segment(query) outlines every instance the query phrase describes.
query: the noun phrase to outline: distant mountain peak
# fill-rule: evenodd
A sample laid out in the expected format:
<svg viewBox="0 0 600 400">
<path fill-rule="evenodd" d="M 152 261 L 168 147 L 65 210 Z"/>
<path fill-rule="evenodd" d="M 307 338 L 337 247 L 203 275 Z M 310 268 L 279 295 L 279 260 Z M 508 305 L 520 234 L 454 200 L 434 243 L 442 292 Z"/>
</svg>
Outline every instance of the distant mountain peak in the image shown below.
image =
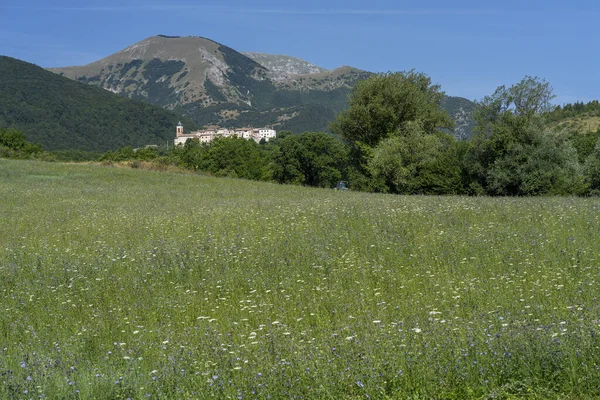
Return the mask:
<svg viewBox="0 0 600 400">
<path fill-rule="evenodd" d="M 257 52 L 244 52 L 241 53 L 252 59 L 274 73 L 281 73 L 289 75 L 298 75 L 319 73 L 328 71 L 328 70 L 304 60 L 298 58 L 285 55 L 275 55 Z"/>
</svg>

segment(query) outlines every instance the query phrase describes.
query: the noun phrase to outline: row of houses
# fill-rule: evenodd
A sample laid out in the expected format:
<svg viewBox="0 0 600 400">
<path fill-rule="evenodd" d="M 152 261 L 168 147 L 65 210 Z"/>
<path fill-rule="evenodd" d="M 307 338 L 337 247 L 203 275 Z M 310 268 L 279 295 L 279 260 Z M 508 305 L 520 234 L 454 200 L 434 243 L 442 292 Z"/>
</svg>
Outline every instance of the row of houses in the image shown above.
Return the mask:
<svg viewBox="0 0 600 400">
<path fill-rule="evenodd" d="M 276 138 L 276 131 L 272 129 L 266 128 L 257 129 L 253 128 L 229 129 L 215 127 L 212 129 L 201 130 L 192 132 L 188 134 L 184 133 L 183 125 L 179 121 L 176 131 L 176 137 L 174 141 L 174 145 L 183 144 L 189 139 L 198 139 L 202 143 L 209 143 L 218 137 L 237 137 L 249 140 L 251 139 L 259 142 L 263 139 L 267 141 L 272 138 Z"/>
</svg>

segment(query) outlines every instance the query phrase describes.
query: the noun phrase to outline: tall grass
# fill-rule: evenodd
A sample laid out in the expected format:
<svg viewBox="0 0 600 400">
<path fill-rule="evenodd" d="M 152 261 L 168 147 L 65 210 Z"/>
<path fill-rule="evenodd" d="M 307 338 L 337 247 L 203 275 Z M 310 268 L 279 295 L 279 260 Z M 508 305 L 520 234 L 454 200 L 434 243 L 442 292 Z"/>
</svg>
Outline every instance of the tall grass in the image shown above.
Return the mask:
<svg viewBox="0 0 600 400">
<path fill-rule="evenodd" d="M 600 202 L 592 198 L 524 198 L 404 197 L 314 189 L 178 174 L 103 167 L 0 160 L 0 398 L 273 398 L 596 398 L 600 396 L 599 220 Z"/>
</svg>

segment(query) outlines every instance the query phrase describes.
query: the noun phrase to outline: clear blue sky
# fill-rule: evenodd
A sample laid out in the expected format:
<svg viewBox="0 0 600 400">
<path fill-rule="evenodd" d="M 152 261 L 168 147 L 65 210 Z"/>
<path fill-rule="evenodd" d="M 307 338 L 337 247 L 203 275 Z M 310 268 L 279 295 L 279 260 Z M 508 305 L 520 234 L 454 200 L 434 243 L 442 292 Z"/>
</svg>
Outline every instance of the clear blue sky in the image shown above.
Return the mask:
<svg viewBox="0 0 600 400">
<path fill-rule="evenodd" d="M 218 1 L 166 0 L 1 0 L 0 5 L 0 53 L 47 67 L 83 65 L 109 55 L 147 37 L 159 34 L 180 36 L 195 35 L 209 38 L 240 51 L 254 51 L 295 56 L 329 69 L 347 65 L 375 72 L 400 71 L 414 68 L 427 74 L 449 94 L 477 100 L 493 92 L 498 85 L 516 83 L 526 75 L 538 76 L 551 82 L 559 103 L 600 99 L 600 0 L 508 0 L 491 2 L 483 0 L 423 0 L 419 1 L 389 0 L 303 0 L 291 2 L 279 0 L 224 0 Z"/>
</svg>

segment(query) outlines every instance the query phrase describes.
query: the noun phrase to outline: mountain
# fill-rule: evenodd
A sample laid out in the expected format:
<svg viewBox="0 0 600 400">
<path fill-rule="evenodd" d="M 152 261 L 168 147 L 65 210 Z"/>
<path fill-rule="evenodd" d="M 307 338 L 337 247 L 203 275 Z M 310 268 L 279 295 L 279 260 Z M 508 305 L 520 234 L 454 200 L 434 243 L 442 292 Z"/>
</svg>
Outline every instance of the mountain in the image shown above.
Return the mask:
<svg viewBox="0 0 600 400">
<path fill-rule="evenodd" d="M 467 99 L 459 97 L 445 96 L 441 104 L 442 107 L 452 116 L 455 121 L 455 127 L 452 133 L 457 139 L 465 140 L 471 137 L 473 133 L 473 130 L 476 124 L 472 116 L 472 114 L 475 109 L 475 103 Z"/>
<path fill-rule="evenodd" d="M 77 149 L 91 151 L 104 151 L 127 145 L 137 147 L 150 144 L 161 144 L 172 141 L 177 123 L 181 116 L 157 106 L 123 97 L 107 91 L 62 77 L 35 65 L 0 55 L 0 127 L 12 127 L 21 131 L 30 142 L 39 143 L 47 150 Z M 194 128 L 193 122 L 184 118 L 183 122 Z"/>
<path fill-rule="evenodd" d="M 252 59 L 269 70 L 276 73 L 281 73 L 287 75 L 293 75 L 314 74 L 329 71 L 304 60 L 297 58 L 284 55 L 276 55 L 254 52 L 243 52 L 242 54 Z"/>
<path fill-rule="evenodd" d="M 55 68 L 49 70 L 81 82 L 100 87 L 123 96 L 147 101 L 182 114 L 201 125 L 219 125 L 225 127 L 260 126 L 271 126 L 279 130 L 285 129 L 298 133 L 305 131 L 326 131 L 337 113 L 347 108 L 347 96 L 358 81 L 368 78 L 372 73 L 349 67 L 343 67 L 329 71 L 297 58 L 256 53 L 240 53 L 226 46 L 202 37 L 177 37 L 160 35 L 145 39 L 101 60 L 84 66 Z M 464 129 L 468 130 L 473 103 L 465 99 L 448 97 L 445 103 L 452 116 L 464 119 Z M 464 131 L 459 136 L 469 136 L 471 131 Z"/>
</svg>

